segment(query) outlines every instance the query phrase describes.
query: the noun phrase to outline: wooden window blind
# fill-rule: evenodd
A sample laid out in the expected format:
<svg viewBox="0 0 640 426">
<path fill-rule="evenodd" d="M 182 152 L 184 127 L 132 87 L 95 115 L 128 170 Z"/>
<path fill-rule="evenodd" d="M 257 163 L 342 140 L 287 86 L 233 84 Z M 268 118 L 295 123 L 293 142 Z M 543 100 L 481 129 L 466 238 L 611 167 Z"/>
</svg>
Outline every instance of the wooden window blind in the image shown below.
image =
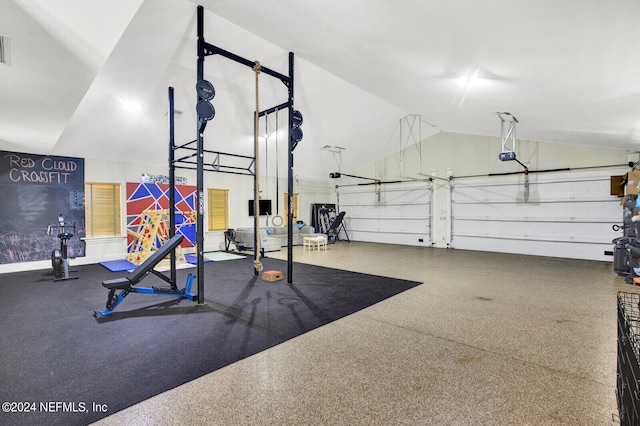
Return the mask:
<svg viewBox="0 0 640 426">
<path fill-rule="evenodd" d="M 85 217 L 86 237 L 109 236 L 120 236 L 122 232 L 121 219 L 120 191 L 120 184 L 106 183 L 85 183 Z"/>
<path fill-rule="evenodd" d="M 208 189 L 208 227 L 209 231 L 222 230 L 227 230 L 229 227 L 229 205 L 228 198 L 229 190 L 223 189 Z"/>
</svg>

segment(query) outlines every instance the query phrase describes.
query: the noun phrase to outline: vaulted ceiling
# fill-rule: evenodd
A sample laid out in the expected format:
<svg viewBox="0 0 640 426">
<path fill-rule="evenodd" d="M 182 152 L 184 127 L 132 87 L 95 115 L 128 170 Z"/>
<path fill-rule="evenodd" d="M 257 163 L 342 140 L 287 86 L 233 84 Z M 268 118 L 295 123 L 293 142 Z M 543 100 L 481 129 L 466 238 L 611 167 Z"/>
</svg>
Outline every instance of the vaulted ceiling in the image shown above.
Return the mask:
<svg viewBox="0 0 640 426">
<path fill-rule="evenodd" d="M 168 162 L 167 87 L 175 87 L 176 108 L 182 112 L 176 123 L 178 141 L 190 141 L 196 136 L 196 4 L 205 6 L 205 41 L 282 73 L 288 73 L 288 51 L 295 53 L 295 107 L 304 114 L 303 139 L 295 150 L 295 173 L 305 179 L 326 179 L 336 164 L 331 152 L 321 149 L 326 145 L 343 147 L 342 170 L 354 170 L 401 148 L 400 120 L 409 114 L 421 117 L 422 138 L 441 131 L 500 137 L 500 123 L 495 111 L 508 111 L 518 117 L 518 138 L 637 151 L 640 145 L 640 3 L 635 0 L 607 2 L 596 0 L 537 1 L 453 0 L 445 2 L 433 0 L 329 0 L 317 3 L 288 0 L 115 0 L 93 3 L 82 0 L 0 0 L 0 35 L 4 36 L 7 64 L 0 64 L 0 149 L 156 164 Z M 251 155 L 255 102 L 255 75 L 251 69 L 215 54 L 205 60 L 205 77 L 216 87 L 215 116 L 204 131 L 206 149 Z M 277 126 L 274 115 L 260 123 L 261 145 L 272 161 L 277 138 L 280 160 L 285 150 L 282 115 Z M 287 101 L 286 89 L 280 81 L 263 74 L 259 75 L 259 108 L 264 109 Z"/>
</svg>

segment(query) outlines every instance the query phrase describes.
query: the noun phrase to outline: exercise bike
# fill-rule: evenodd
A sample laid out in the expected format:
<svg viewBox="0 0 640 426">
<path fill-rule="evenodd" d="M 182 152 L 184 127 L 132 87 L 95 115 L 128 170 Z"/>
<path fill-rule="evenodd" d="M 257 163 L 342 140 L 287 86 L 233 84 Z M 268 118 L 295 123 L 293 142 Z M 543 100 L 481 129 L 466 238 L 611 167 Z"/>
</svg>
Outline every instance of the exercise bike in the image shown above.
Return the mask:
<svg viewBox="0 0 640 426">
<path fill-rule="evenodd" d="M 78 279 L 78 276 L 69 276 L 68 251 L 68 242 L 74 235 L 76 226 L 65 222 L 64 217 L 61 213 L 58 218 L 58 232 L 57 236 L 60 241 L 60 245 L 59 249 L 54 249 L 51 254 L 53 271 L 54 277 L 54 281 L 58 281 L 74 279 Z M 53 232 L 54 226 L 49 225 L 47 232 L 50 236 Z M 72 232 L 68 231 L 72 228 Z"/>
</svg>

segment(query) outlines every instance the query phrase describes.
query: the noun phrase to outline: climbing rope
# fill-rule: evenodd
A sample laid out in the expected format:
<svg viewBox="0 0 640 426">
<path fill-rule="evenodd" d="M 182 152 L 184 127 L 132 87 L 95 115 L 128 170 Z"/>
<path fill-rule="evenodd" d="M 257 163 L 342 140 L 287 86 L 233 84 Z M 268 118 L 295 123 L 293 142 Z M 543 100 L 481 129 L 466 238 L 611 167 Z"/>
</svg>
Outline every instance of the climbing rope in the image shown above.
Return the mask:
<svg viewBox="0 0 640 426">
<path fill-rule="evenodd" d="M 260 259 L 261 247 L 261 237 L 259 227 L 259 219 L 260 213 L 259 204 L 259 196 L 260 192 L 259 187 L 259 160 L 258 156 L 259 150 L 258 140 L 259 128 L 259 75 L 261 71 L 261 64 L 256 60 L 253 68 L 255 75 L 255 106 L 254 129 L 254 144 L 255 166 L 255 181 L 254 202 L 255 206 L 254 219 L 254 229 L 256 233 L 256 244 L 253 264 L 255 269 L 258 273 L 263 270 L 263 266 L 259 259 Z"/>
</svg>

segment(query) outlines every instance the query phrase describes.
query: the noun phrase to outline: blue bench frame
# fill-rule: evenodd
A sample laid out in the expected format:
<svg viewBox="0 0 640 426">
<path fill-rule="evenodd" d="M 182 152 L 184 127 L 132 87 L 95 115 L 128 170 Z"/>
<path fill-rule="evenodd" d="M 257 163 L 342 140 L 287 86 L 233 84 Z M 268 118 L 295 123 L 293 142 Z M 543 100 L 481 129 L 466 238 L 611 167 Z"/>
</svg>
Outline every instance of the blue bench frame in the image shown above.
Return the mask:
<svg viewBox="0 0 640 426">
<path fill-rule="evenodd" d="M 179 289 L 174 281 L 163 274 L 154 270 L 155 266 L 172 252 L 183 240 L 183 235 L 177 234 L 172 237 L 161 247 L 157 250 L 144 262 L 133 271 L 126 276 L 103 281 L 102 286 L 110 290 L 109 292 L 105 310 L 99 311 L 94 311 L 94 317 L 98 318 L 110 315 L 129 293 L 152 294 L 166 296 L 176 296 L 194 301 L 197 300 L 197 295 L 190 292 L 195 275 L 189 274 L 184 288 Z M 152 273 L 170 284 L 170 287 L 133 287 L 150 273 Z M 119 294 L 115 295 L 117 290 L 121 290 Z"/>
</svg>

